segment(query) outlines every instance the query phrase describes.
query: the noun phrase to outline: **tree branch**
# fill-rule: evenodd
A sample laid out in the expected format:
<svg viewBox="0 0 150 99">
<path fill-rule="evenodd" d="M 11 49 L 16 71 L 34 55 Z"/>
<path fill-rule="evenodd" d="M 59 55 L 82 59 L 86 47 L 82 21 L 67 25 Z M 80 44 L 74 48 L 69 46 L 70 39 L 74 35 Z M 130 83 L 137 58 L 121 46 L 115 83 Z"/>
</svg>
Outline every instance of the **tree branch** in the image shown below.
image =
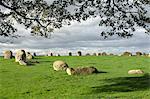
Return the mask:
<svg viewBox="0 0 150 99">
<path fill-rule="evenodd" d="M 43 21 L 51 21 L 49 20 L 38 19 L 36 18 L 30 18 L 23 15 L 19 12 L 18 13 L 17 8 L 13 8 L 6 5 L 1 1 L 0 0 L 0 5 L 13 11 L 18 15 L 24 18 L 24 19 L 36 21 L 39 25 L 40 23 L 40 26 L 42 26 L 44 28 L 46 28 L 46 26 L 43 26 L 42 23 L 41 24 L 40 20 Z M 10 15 L 12 14 L 12 12 L 9 14 L 7 15 Z"/>
</svg>

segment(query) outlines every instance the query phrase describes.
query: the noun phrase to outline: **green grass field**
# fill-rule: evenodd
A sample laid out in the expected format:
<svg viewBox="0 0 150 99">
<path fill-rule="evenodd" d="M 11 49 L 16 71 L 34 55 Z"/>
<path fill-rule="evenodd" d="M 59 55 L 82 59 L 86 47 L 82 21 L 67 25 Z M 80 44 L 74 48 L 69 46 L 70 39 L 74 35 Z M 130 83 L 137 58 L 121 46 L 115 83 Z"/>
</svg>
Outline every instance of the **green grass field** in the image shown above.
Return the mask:
<svg viewBox="0 0 150 99">
<path fill-rule="evenodd" d="M 150 79 L 149 75 L 150 71 L 150 58 L 146 57 L 135 57 L 103 56 L 81 56 L 83 57 L 72 56 L 50 57 L 46 56 L 44 57 L 36 57 L 33 61 L 37 60 L 41 63 L 34 63 L 29 66 L 21 66 L 14 62 L 14 59 L 9 60 L 5 60 L 0 56 L 0 99 L 150 99 Z M 67 75 L 65 71 L 59 71 L 57 72 L 52 69 L 52 63 L 56 60 L 63 60 L 68 63 L 70 67 L 85 66 L 94 66 L 98 69 L 108 73 L 104 73 L 89 75 L 85 75 L 71 76 Z M 144 70 L 145 74 L 130 75 L 126 72 L 131 69 L 140 69 Z"/>
</svg>

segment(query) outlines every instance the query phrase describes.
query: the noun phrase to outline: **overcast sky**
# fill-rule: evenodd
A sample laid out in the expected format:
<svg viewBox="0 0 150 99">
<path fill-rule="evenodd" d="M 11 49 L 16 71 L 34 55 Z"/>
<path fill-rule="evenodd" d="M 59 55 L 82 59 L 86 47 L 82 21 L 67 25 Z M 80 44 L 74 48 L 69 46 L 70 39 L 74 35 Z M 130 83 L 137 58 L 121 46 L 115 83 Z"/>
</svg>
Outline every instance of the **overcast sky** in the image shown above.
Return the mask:
<svg viewBox="0 0 150 99">
<path fill-rule="evenodd" d="M 102 52 L 104 51 L 110 53 L 121 53 L 125 51 L 129 51 L 133 52 L 140 51 L 144 52 L 149 53 L 150 49 L 150 35 L 145 34 L 143 29 L 138 28 L 133 37 L 128 39 L 124 39 L 116 37 L 111 37 L 108 39 L 104 39 L 101 37 L 100 36 L 100 32 L 106 28 L 98 26 L 98 18 L 92 19 L 92 18 L 88 20 L 80 23 L 76 22 L 73 22 L 72 25 L 68 26 L 65 26 L 59 30 L 55 30 L 50 39 L 46 39 L 42 37 L 34 37 L 30 35 L 30 31 L 29 30 L 25 30 L 23 26 L 19 25 L 18 26 L 18 33 L 23 33 L 21 38 L 15 39 L 17 38 L 10 39 L 10 38 L 7 40 L 10 40 L 14 43 L 8 43 L 10 42 L 5 43 L 0 43 L 0 52 L 2 52 L 4 50 L 10 49 L 14 51 L 17 49 L 25 49 L 25 50 L 33 52 L 33 51 L 38 52 L 43 52 L 47 53 L 49 51 L 53 52 L 57 54 L 58 53 L 65 54 L 71 51 L 75 53 L 79 50 L 83 51 L 84 53 L 91 52 L 89 53 L 98 52 Z M 0 39 L 4 41 L 5 42 L 7 39 L 2 37 L 0 37 Z"/>
<path fill-rule="evenodd" d="M 124 39 L 116 37 L 111 37 L 108 39 L 104 39 L 100 36 L 100 32 L 104 30 L 107 30 L 107 28 L 101 27 L 98 26 L 99 18 L 92 18 L 85 21 L 84 21 L 80 23 L 76 22 L 72 22 L 72 25 L 68 26 L 64 26 L 64 27 L 58 30 L 55 30 L 50 39 L 46 39 L 42 37 L 34 37 L 30 35 L 30 31 L 25 29 L 23 25 L 17 25 L 18 29 L 17 33 L 22 34 L 22 37 L 18 38 L 19 39 L 13 38 L 8 38 L 0 37 L 0 40 L 4 42 L 0 42 L 0 54 L 2 54 L 2 51 L 10 49 L 10 50 L 14 51 L 17 49 L 24 49 L 27 51 L 44 53 L 44 54 L 48 52 L 53 52 L 56 54 L 60 53 L 61 54 L 66 54 L 71 51 L 75 54 L 78 50 L 80 50 L 85 53 L 103 52 L 114 53 L 118 54 L 123 52 L 125 51 L 129 51 L 135 53 L 136 51 L 147 52 L 145 53 L 150 53 L 150 35 L 145 34 L 143 29 L 139 28 L 138 27 L 136 33 L 135 31 L 133 37 L 128 39 Z M 6 43 L 7 39 L 8 40 L 10 41 Z M 14 43 L 9 43 L 12 42 Z"/>
</svg>

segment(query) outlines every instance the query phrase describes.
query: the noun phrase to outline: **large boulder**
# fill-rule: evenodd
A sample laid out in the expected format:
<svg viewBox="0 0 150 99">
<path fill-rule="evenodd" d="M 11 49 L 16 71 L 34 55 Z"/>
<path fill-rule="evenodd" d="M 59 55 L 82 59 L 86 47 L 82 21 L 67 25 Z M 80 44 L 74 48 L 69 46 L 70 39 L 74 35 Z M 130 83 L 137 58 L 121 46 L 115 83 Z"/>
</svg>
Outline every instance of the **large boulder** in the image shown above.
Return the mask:
<svg viewBox="0 0 150 99">
<path fill-rule="evenodd" d="M 84 68 L 79 67 L 75 69 L 71 68 L 67 68 L 66 72 L 67 72 L 68 75 L 85 75 L 89 74 L 98 73 L 98 70 L 94 67 L 82 67 Z"/>
<path fill-rule="evenodd" d="M 27 60 L 29 60 L 33 59 L 33 57 L 31 53 L 30 52 L 26 52 L 26 56 Z"/>
<path fill-rule="evenodd" d="M 15 58 L 15 62 L 19 62 L 20 65 L 27 65 L 26 61 L 27 59 L 26 58 L 26 54 L 24 50 L 18 50 L 16 53 Z"/>
<path fill-rule="evenodd" d="M 129 69 L 128 74 L 143 74 L 145 72 L 139 69 L 137 70 L 130 70 Z"/>
<path fill-rule="evenodd" d="M 27 63 L 25 61 L 21 60 L 19 60 L 19 64 L 22 65 L 27 65 Z"/>
<path fill-rule="evenodd" d="M 4 57 L 4 59 L 11 59 L 13 57 L 12 53 L 13 52 L 9 50 L 5 50 L 3 53 Z"/>
<path fill-rule="evenodd" d="M 62 70 L 66 70 L 68 68 L 68 64 L 66 62 L 59 60 L 57 62 L 56 60 L 53 64 L 53 69 L 57 71 Z"/>
</svg>

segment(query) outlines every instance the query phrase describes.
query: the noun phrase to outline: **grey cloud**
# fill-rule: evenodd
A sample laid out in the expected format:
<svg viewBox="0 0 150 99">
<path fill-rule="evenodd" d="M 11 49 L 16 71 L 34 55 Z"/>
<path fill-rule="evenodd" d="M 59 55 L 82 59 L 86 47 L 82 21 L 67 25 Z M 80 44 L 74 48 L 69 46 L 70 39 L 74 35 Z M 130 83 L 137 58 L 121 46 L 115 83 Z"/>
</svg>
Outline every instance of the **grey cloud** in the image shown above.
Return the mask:
<svg viewBox="0 0 150 99">
<path fill-rule="evenodd" d="M 91 52 L 96 51 L 94 52 L 102 51 L 118 53 L 119 52 L 128 50 L 131 51 L 144 51 L 148 53 L 149 53 L 150 45 L 150 36 L 144 33 L 144 30 L 137 28 L 137 31 L 135 32 L 133 37 L 128 39 L 123 39 L 116 37 L 111 37 L 108 39 L 102 39 L 102 37 L 100 37 L 100 31 L 105 30 L 106 30 L 106 28 L 98 26 L 98 22 L 97 19 L 91 19 L 87 21 L 82 23 L 79 23 L 75 22 L 70 26 L 65 26 L 59 30 L 54 31 L 54 32 L 52 35 L 51 39 L 47 39 L 40 37 L 36 37 L 30 36 L 30 32 L 29 30 L 25 30 L 23 26 L 20 25 L 19 27 L 18 34 L 21 33 L 22 35 L 22 37 L 17 39 L 12 39 L 13 43 L 12 44 L 6 43 L 0 43 L 0 52 L 2 52 L 2 50 L 9 49 L 26 49 L 32 51 L 47 51 L 51 50 L 57 53 L 66 53 L 69 51 L 73 51 L 82 50 L 86 52 Z M 6 38 L 4 38 L 0 37 L 0 40 L 6 40 Z M 8 40 L 10 39 L 9 37 Z"/>
</svg>

